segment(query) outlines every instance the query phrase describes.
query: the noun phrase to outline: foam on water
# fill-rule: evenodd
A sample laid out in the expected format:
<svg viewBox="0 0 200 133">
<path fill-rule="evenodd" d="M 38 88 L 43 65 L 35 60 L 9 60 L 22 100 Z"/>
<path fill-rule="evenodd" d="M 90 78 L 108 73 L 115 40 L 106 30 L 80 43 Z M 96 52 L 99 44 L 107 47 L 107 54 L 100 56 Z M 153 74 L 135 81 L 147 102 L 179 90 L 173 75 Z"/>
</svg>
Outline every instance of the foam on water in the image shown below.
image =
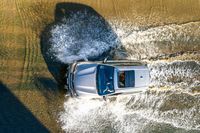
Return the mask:
<svg viewBox="0 0 200 133">
<path fill-rule="evenodd" d="M 193 132 L 200 132 L 200 108 L 199 103 L 200 96 L 187 93 L 189 92 L 176 91 L 177 88 L 188 88 L 199 88 L 200 84 L 200 63 L 197 61 L 175 61 L 170 63 L 164 62 L 158 62 L 149 64 L 151 79 L 151 86 L 158 88 L 162 86 L 174 86 L 175 90 L 161 91 L 152 91 L 150 90 L 144 93 L 137 94 L 130 96 L 119 96 L 115 99 L 111 99 L 110 103 L 101 100 L 87 99 L 68 99 L 64 104 L 64 111 L 60 113 L 59 121 L 60 121 L 65 132 L 125 132 L 129 133 L 154 132 L 186 132 L 189 130 Z M 198 50 L 200 47 L 200 22 L 192 22 L 180 25 L 176 24 L 154 27 L 138 27 L 128 23 L 110 20 L 108 24 L 103 21 L 102 18 L 90 14 L 87 12 L 79 12 L 75 13 L 60 24 L 53 27 L 51 31 L 51 47 L 49 52 L 58 60 L 64 63 L 70 63 L 76 60 L 80 60 L 85 58 L 92 59 L 96 58 L 97 59 L 104 53 L 114 48 L 121 46 L 124 48 L 128 58 L 133 59 L 139 59 L 152 57 L 168 53 L 172 53 L 182 51 L 189 51 Z M 116 51 L 116 53 L 122 51 L 119 47 Z"/>
<path fill-rule="evenodd" d="M 140 59 L 154 57 L 163 54 L 168 54 L 183 51 L 188 51 L 199 50 L 200 48 L 200 26 L 200 22 L 191 22 L 184 24 L 173 24 L 155 27 L 138 27 L 133 25 L 133 24 L 121 21 L 112 21 L 110 22 L 112 26 L 114 31 L 116 31 L 116 32 L 119 37 L 123 47 L 125 48 L 130 59 Z"/>
<path fill-rule="evenodd" d="M 193 86 L 200 86 L 200 63 L 197 61 L 175 61 L 170 63 L 164 62 L 156 62 L 158 63 L 149 64 L 150 73 L 151 81 L 151 85 L 160 87 L 161 86 L 173 86 L 173 85 L 177 87 L 186 88 Z"/>
<path fill-rule="evenodd" d="M 52 28 L 51 33 L 51 37 L 50 41 L 52 46 L 49 52 L 54 54 L 57 59 L 65 63 L 68 63 L 86 58 L 98 58 L 104 53 L 112 49 L 120 46 L 124 47 L 127 53 L 128 58 L 135 59 L 140 59 L 154 57 L 163 54 L 168 54 L 183 51 L 189 51 L 198 50 L 200 47 L 200 22 L 192 22 L 184 24 L 172 24 L 163 26 L 153 27 L 137 27 L 130 23 L 121 21 L 114 20 L 110 20 L 108 23 L 104 21 L 102 17 L 91 15 L 87 11 L 83 12 L 79 12 L 75 13 L 65 20 L 64 19 L 62 24 L 56 25 Z M 116 52 L 120 52 L 120 50 Z"/>
<path fill-rule="evenodd" d="M 136 132 L 134 133 L 160 131 L 164 132 L 171 131 L 187 132 L 187 130 L 199 132 L 197 131 L 200 130 L 200 109 L 198 105 L 200 96 L 198 95 L 192 95 L 187 93 L 175 92 L 177 91 L 172 92 L 150 92 L 142 93 L 130 96 L 119 96 L 115 99 L 107 102 L 98 100 L 92 100 L 78 99 L 80 100 L 71 99 L 64 104 L 65 111 L 60 114 L 60 120 L 63 124 L 62 128 L 67 132 L 125 132 L 129 133 Z"/>
<path fill-rule="evenodd" d="M 55 57 L 62 62 L 66 63 L 70 63 L 77 60 L 81 60 L 86 58 L 91 59 L 93 59 L 99 57 L 104 53 L 107 52 L 113 48 L 116 48 L 120 43 L 120 42 L 117 36 L 113 31 L 109 25 L 101 16 L 97 16 L 85 10 L 86 11 L 82 11 L 74 13 L 67 18 L 62 21 L 63 23 L 54 26 L 51 31 L 51 35 L 52 37 L 50 38 L 51 46 L 50 53 L 54 54 Z"/>
<path fill-rule="evenodd" d="M 159 87 L 160 86 L 175 86 L 173 90 L 157 91 L 153 90 L 149 90 L 143 93 L 125 96 L 118 96 L 106 102 L 101 100 L 89 99 L 70 99 L 65 102 L 64 107 L 64 111 L 60 113 L 59 119 L 63 125 L 62 128 L 67 132 L 114 132 L 139 133 L 146 132 L 150 133 L 159 132 L 177 132 L 186 133 L 190 131 L 195 132 L 200 132 L 200 107 L 198 103 L 200 102 L 200 95 L 198 94 L 194 95 L 187 92 L 189 91 L 182 92 L 181 90 L 177 90 L 176 88 L 181 88 L 185 87 L 188 89 L 192 86 L 197 87 L 199 86 L 200 78 L 200 66 L 199 62 L 193 61 L 175 61 L 170 63 L 164 62 L 159 62 L 153 63 L 149 65 L 151 78 L 151 85 Z M 199 84 L 193 84 L 196 82 Z"/>
</svg>

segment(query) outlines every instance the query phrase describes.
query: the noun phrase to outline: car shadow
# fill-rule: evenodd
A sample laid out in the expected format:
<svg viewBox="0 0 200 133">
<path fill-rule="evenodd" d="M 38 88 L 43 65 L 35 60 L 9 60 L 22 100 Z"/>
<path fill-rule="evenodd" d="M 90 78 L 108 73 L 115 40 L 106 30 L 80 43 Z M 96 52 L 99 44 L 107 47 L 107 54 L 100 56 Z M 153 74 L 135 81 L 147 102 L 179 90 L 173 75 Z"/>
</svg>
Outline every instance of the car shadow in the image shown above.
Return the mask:
<svg viewBox="0 0 200 133">
<path fill-rule="evenodd" d="M 12 133 L 10 132 L 17 133 L 27 132 L 32 133 L 38 133 L 42 132 L 43 133 L 50 132 L 27 108 L 23 105 L 13 93 L 8 89 L 6 85 L 5 85 L 0 81 L 0 123 L 0 132 L 3 133 Z"/>
<path fill-rule="evenodd" d="M 108 22 L 97 12 L 91 7 L 87 5 L 76 3 L 63 2 L 61 3 L 57 3 L 56 6 L 54 14 L 54 22 L 51 23 L 45 27 L 40 36 L 41 51 L 48 68 L 48 69 L 58 83 L 61 89 L 62 87 L 63 89 L 65 82 L 66 84 L 66 78 L 67 68 L 69 64 L 68 63 L 64 63 L 57 59 L 53 52 L 51 50 L 52 45 L 51 38 L 52 40 L 52 35 L 51 30 L 57 26 L 61 25 L 67 21 L 69 17 L 70 17 L 75 13 L 79 12 L 84 13 L 85 11 L 89 12 L 89 16 L 90 15 L 100 18 L 99 20 L 102 26 L 100 30 L 102 29 L 106 29 L 105 32 L 109 32 L 113 37 L 114 38 L 118 38 L 116 34 L 112 29 Z M 108 57 L 112 58 L 112 53 L 113 49 L 111 47 L 110 49 L 102 53 L 101 55 L 93 57 L 87 59 L 91 61 L 102 60 L 106 57 Z M 76 51 L 77 44 L 74 44 L 71 49 Z M 91 22 L 86 20 L 82 20 L 88 24 L 89 26 Z M 77 36 L 77 34 L 72 37 L 79 39 L 79 33 Z M 95 33 L 93 34 L 97 34 L 93 36 L 98 36 L 99 33 Z M 92 24 L 94 25 L 95 18 Z M 88 19 L 86 16 L 84 19 Z M 92 43 L 91 46 L 93 45 Z"/>
</svg>

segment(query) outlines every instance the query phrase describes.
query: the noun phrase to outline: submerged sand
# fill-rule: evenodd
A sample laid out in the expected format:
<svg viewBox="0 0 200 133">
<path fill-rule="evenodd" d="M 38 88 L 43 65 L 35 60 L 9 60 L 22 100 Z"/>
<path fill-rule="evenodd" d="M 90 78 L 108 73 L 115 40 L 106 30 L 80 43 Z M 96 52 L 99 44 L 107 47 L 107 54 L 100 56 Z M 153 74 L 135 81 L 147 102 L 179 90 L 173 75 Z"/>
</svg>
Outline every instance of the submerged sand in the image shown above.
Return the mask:
<svg viewBox="0 0 200 133">
<path fill-rule="evenodd" d="M 59 91 L 56 81 L 49 71 L 41 53 L 40 36 L 45 27 L 54 22 L 56 5 L 62 1 L 58 0 L 12 0 L 14 1 L 1 0 L 0 3 L 0 76 L 1 85 L 0 92 L 1 106 L 8 110 L 0 110 L 0 114 L 5 113 L 5 115 L 0 115 L 0 131 L 9 132 L 9 127 L 16 131 L 26 131 L 27 126 L 31 127 L 30 130 L 35 128 L 34 124 L 32 127 L 26 124 L 22 127 L 14 123 L 22 119 L 22 124 L 28 116 L 28 122 L 35 122 L 38 129 L 54 132 L 61 132 L 61 126 L 57 122 L 57 114 L 62 108 L 65 93 Z M 128 38 L 120 38 L 125 49 L 128 53 L 128 57 L 135 59 L 146 59 L 151 55 L 153 60 L 162 60 L 171 62 L 178 60 L 190 60 L 200 62 L 199 54 L 200 48 L 199 32 L 200 23 L 200 1 L 192 0 L 161 0 L 95 0 L 81 0 L 67 1 L 64 2 L 71 2 L 85 4 L 91 7 L 103 17 L 111 26 L 116 31 L 122 27 L 123 31 L 127 31 Z M 166 47 L 166 42 L 160 45 L 159 41 L 163 42 L 167 40 L 171 42 Z M 153 47 L 146 47 L 146 43 L 150 44 L 152 43 L 157 49 Z M 17 114 L 12 110 L 20 110 L 24 110 Z M 134 29 L 129 36 L 130 29 Z M 13 108 L 9 108 L 9 105 L 13 105 Z M 13 97 L 10 100 L 6 97 Z M 135 105 L 130 104 L 130 108 Z M 168 56 L 169 52 L 172 56 Z M 143 42 L 139 41 L 143 39 Z"/>
</svg>

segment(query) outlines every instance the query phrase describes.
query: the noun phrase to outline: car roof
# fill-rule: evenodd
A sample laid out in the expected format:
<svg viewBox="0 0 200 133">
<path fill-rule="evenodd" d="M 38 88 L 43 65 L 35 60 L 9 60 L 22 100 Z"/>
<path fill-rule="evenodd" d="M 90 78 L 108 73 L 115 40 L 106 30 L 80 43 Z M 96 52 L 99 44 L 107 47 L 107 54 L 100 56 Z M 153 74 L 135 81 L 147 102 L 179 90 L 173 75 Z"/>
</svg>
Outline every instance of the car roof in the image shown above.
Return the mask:
<svg viewBox="0 0 200 133">
<path fill-rule="evenodd" d="M 86 64 L 91 62 L 92 63 L 96 63 L 100 65 L 104 65 L 117 66 L 145 66 L 146 64 L 146 62 L 137 61 L 133 60 L 107 60 L 106 62 L 100 61 L 81 61 L 77 63 L 84 63 L 82 64 L 86 63 Z"/>
</svg>

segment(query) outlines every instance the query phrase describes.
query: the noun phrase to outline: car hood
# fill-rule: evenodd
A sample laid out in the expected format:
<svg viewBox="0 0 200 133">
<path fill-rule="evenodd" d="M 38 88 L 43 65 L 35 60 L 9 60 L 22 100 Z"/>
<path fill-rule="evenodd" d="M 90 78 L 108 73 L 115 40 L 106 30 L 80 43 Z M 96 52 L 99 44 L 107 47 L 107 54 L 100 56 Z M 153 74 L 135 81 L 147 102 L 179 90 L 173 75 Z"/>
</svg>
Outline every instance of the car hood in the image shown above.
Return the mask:
<svg viewBox="0 0 200 133">
<path fill-rule="evenodd" d="M 97 64 L 79 64 L 76 68 L 76 70 L 74 76 L 74 88 L 76 89 L 77 93 L 91 93 L 95 94 L 97 93 L 96 88 L 96 72 Z"/>
</svg>

